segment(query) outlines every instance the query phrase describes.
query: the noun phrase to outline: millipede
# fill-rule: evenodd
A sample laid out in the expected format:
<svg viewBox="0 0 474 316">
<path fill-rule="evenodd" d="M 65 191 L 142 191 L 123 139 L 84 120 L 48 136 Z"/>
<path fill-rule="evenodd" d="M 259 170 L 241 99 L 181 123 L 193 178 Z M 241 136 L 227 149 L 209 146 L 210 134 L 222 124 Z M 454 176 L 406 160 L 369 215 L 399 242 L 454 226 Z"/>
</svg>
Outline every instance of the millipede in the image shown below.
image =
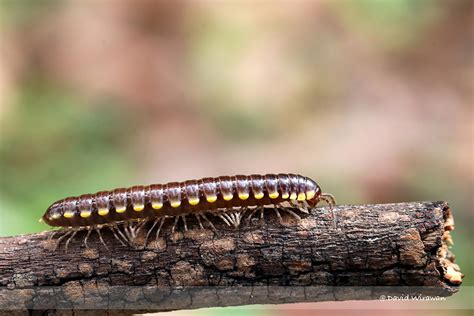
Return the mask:
<svg viewBox="0 0 474 316">
<path fill-rule="evenodd" d="M 116 189 L 61 199 L 49 206 L 41 220 L 51 226 L 63 228 L 55 232 L 64 232 L 56 241 L 56 248 L 66 237 L 65 250 L 78 231 L 87 231 L 84 241 L 85 247 L 91 233 L 95 231 L 103 245 L 108 249 L 101 235 L 101 230 L 108 227 L 113 233 L 114 237 L 124 245 L 132 243 L 140 231 L 148 222 L 151 226 L 146 235 L 145 244 L 152 231 L 156 228 L 156 239 L 158 239 L 162 226 L 167 219 L 174 221 L 171 230 L 174 232 L 179 220 L 183 222 L 184 230 L 188 230 L 186 216 L 194 216 L 200 228 L 204 229 L 203 222 L 215 231 L 214 226 L 206 215 L 212 215 L 220 219 L 229 226 L 239 227 L 242 219 L 246 216 L 248 221 L 259 211 L 260 219 L 264 219 L 264 207 L 271 206 L 281 223 L 282 219 L 281 210 L 300 220 L 300 216 L 293 210 L 282 205 L 286 203 L 304 213 L 309 213 L 309 209 L 315 207 L 320 201 L 324 201 L 332 208 L 336 201 L 331 194 L 322 193 L 320 186 L 313 180 L 305 176 L 293 174 L 272 174 L 258 175 L 247 175 L 225 176 L 184 181 Z M 54 232 L 49 238 L 53 238 Z"/>
</svg>

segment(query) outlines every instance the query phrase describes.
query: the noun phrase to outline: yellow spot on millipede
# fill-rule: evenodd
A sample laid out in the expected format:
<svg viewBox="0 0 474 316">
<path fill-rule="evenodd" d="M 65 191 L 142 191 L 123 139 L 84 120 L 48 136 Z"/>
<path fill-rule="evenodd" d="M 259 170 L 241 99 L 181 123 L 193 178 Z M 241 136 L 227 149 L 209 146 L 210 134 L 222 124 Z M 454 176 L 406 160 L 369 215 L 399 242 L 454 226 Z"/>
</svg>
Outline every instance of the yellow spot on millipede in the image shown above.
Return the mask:
<svg viewBox="0 0 474 316">
<path fill-rule="evenodd" d="M 262 199 L 264 197 L 264 193 L 262 192 L 258 192 L 260 193 L 255 193 L 254 195 L 255 199 Z"/>
<path fill-rule="evenodd" d="M 297 200 L 300 201 L 304 201 L 306 198 L 305 193 L 299 193 L 297 197 Z"/>
<path fill-rule="evenodd" d="M 287 193 L 283 193 L 282 196 L 283 199 L 288 199 L 289 198 L 289 194 Z"/>
<path fill-rule="evenodd" d="M 90 217 L 91 213 L 90 211 L 82 211 L 80 214 L 80 215 L 82 218 L 86 218 Z"/>
<path fill-rule="evenodd" d="M 152 203 L 152 208 L 156 210 L 158 210 L 162 208 L 163 207 L 163 203 Z"/>
<path fill-rule="evenodd" d="M 144 209 L 144 205 L 143 204 L 141 205 L 134 205 L 133 207 L 134 211 L 140 212 L 141 211 Z"/>
<path fill-rule="evenodd" d="M 195 205 L 199 204 L 200 200 L 197 198 L 188 198 L 188 201 L 190 205 Z"/>
<path fill-rule="evenodd" d="M 207 202 L 212 203 L 217 201 L 217 196 L 215 195 L 211 195 L 213 196 L 207 196 L 206 198 Z"/>
<path fill-rule="evenodd" d="M 297 194 L 293 192 L 293 194 L 292 192 L 289 198 L 291 199 L 289 200 L 296 200 L 297 198 Z"/>
<path fill-rule="evenodd" d="M 181 205 L 181 201 L 174 201 L 170 203 L 173 208 L 176 208 L 180 206 Z"/>
<path fill-rule="evenodd" d="M 61 215 L 59 213 L 55 213 L 53 214 L 52 214 L 51 218 L 54 219 L 59 219 Z"/>
<path fill-rule="evenodd" d="M 65 219 L 66 218 L 70 218 L 74 217 L 74 212 L 68 211 L 67 210 L 64 214 Z"/>
<path fill-rule="evenodd" d="M 116 212 L 118 213 L 122 213 L 126 211 L 126 207 L 116 207 Z"/>
<path fill-rule="evenodd" d="M 108 214 L 109 212 L 110 211 L 106 208 L 100 208 L 102 209 L 98 209 L 98 213 L 100 216 L 104 216 Z"/>
<path fill-rule="evenodd" d="M 242 193 L 237 196 L 242 200 L 247 200 L 249 198 L 249 194 L 247 193 Z"/>
<path fill-rule="evenodd" d="M 279 197 L 279 192 L 277 191 L 270 193 L 269 196 L 271 199 L 275 199 Z"/>
<path fill-rule="evenodd" d="M 231 194 L 225 194 L 227 195 L 223 195 L 223 199 L 226 201 L 229 201 L 233 199 L 233 195 Z"/>
</svg>

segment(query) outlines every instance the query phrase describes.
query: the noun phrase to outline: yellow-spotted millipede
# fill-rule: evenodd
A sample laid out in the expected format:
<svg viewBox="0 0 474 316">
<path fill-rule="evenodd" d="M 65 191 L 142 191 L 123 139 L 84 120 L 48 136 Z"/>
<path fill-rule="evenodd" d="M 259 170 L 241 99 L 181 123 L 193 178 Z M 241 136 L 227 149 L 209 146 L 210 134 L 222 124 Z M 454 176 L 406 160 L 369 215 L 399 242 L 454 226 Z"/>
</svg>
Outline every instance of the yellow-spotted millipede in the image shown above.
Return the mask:
<svg viewBox="0 0 474 316">
<path fill-rule="evenodd" d="M 264 175 L 247 175 L 225 176 L 185 181 L 117 189 L 62 199 L 53 203 L 43 215 L 42 220 L 50 226 L 61 227 L 64 234 L 57 239 L 55 250 L 63 238 L 69 237 L 66 242 L 66 252 L 69 243 L 78 231 L 86 230 L 87 234 L 84 241 L 85 247 L 91 231 L 96 231 L 102 243 L 107 248 L 100 233 L 101 228 L 108 227 L 122 244 L 126 243 L 131 244 L 141 229 L 149 222 L 151 226 L 146 235 L 145 244 L 151 232 L 157 225 L 156 240 L 166 219 L 175 219 L 172 229 L 173 233 L 180 218 L 183 222 L 185 231 L 187 229 L 186 216 L 193 214 L 202 230 L 202 218 L 214 230 L 214 226 L 205 214 L 212 215 L 221 219 L 229 226 L 239 227 L 242 218 L 247 212 L 249 221 L 258 210 L 263 220 L 264 206 L 271 206 L 281 222 L 282 217 L 279 211 L 283 210 L 299 220 L 299 215 L 289 208 L 281 208 L 283 203 L 287 203 L 305 213 L 309 213 L 309 208 L 315 207 L 322 199 L 332 207 L 335 203 L 333 196 L 322 192 L 318 184 L 310 178 L 293 174 L 268 174 Z"/>
</svg>

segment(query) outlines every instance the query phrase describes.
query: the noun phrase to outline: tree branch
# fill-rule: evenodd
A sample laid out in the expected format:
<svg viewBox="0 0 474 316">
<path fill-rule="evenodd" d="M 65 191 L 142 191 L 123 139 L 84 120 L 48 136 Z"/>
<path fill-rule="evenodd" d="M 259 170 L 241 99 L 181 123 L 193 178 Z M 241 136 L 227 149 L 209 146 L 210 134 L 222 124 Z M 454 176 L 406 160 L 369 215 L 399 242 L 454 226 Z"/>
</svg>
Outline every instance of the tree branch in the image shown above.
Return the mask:
<svg viewBox="0 0 474 316">
<path fill-rule="evenodd" d="M 122 246 L 106 228 L 101 231 L 110 252 L 93 233 L 88 240 L 89 249 L 84 246 L 85 231 L 78 233 L 65 253 L 64 240 L 58 249 L 53 251 L 47 239 L 51 232 L 11 237 L 0 238 L 0 309 L 88 309 L 121 310 L 124 314 L 148 311 L 159 311 L 220 306 L 258 304 L 277 304 L 293 302 L 312 302 L 334 300 L 377 299 L 382 295 L 394 295 L 398 293 L 447 296 L 457 292 L 462 276 L 447 245 L 452 241 L 448 232 L 454 228 L 451 212 L 446 202 L 412 202 L 408 203 L 372 205 L 338 205 L 333 209 L 338 224 L 335 228 L 331 211 L 327 208 L 316 208 L 298 222 L 283 211 L 283 224 L 279 223 L 274 211 L 266 210 L 264 220 L 253 218 L 251 223 L 243 222 L 239 229 L 230 228 L 216 218 L 212 219 L 217 231 L 202 229 L 188 217 L 188 232 L 179 226 L 178 232 L 171 233 L 171 220 L 167 221 L 157 241 L 153 234 L 145 249 Z M 143 233 L 137 240 L 138 245 L 144 241 Z"/>
</svg>

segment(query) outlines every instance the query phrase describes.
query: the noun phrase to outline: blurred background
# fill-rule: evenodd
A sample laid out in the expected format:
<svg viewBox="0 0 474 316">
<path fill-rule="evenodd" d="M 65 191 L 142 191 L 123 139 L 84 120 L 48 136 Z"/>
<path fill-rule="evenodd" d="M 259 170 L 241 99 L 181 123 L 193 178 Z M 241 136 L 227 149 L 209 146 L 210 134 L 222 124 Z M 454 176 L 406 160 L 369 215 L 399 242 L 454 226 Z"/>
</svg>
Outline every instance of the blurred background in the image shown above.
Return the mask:
<svg viewBox="0 0 474 316">
<path fill-rule="evenodd" d="M 46 1 L 0 0 L 0 236 L 38 232 L 48 228 L 37 221 L 51 202 L 66 196 L 137 184 L 157 183 L 226 174 L 291 172 L 304 174 L 318 181 L 324 190 L 335 195 L 339 203 L 378 203 L 423 200 L 448 200 L 455 214 L 454 249 L 465 276 L 464 285 L 473 285 L 472 227 L 474 223 L 473 202 L 474 169 L 473 52 L 473 1 L 396 0 L 328 1 L 262 1 L 254 2 L 117 0 L 113 1 Z M 235 314 L 263 314 L 259 311 L 246 310 Z"/>
</svg>

